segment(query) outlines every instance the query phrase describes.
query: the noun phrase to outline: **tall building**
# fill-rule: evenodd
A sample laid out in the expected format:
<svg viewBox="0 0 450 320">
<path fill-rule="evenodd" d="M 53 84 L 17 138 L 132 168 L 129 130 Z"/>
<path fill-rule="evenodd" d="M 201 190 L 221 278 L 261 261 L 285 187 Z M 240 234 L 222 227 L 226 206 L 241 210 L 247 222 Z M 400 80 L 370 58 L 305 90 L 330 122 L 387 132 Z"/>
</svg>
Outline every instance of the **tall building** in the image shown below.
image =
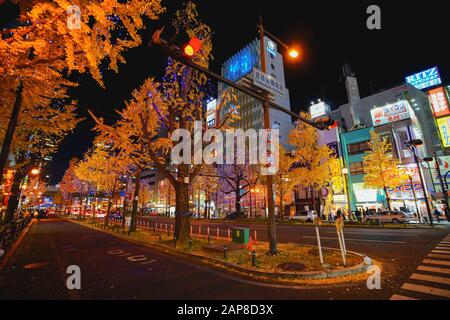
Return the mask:
<svg viewBox="0 0 450 320">
<path fill-rule="evenodd" d="M 277 50 L 277 44 L 265 36 L 264 39 L 264 47 L 266 51 L 266 74 L 261 73 L 261 65 L 260 44 L 259 40 L 255 40 L 250 43 L 223 63 L 221 73 L 223 77 L 255 90 L 259 90 L 263 89 L 269 92 L 272 101 L 288 110 L 291 110 L 290 106 L 289 91 L 286 87 L 285 81 L 283 57 Z M 237 99 L 236 104 L 240 106 L 238 113 L 241 119 L 235 123 L 235 127 L 240 128 L 245 130 L 250 128 L 261 129 L 264 125 L 263 110 L 261 102 L 241 92 L 235 92 Z M 288 136 L 289 132 L 293 127 L 291 116 L 278 110 L 270 109 L 270 120 L 272 129 L 278 129 L 280 133 L 280 140 L 281 144 L 287 147 L 288 143 Z M 220 112 L 219 117 L 222 119 L 228 112 L 235 111 L 234 105 L 228 105 Z M 223 97 L 224 91 L 230 89 L 224 84 L 219 82 L 218 93 L 219 99 Z"/>
</svg>

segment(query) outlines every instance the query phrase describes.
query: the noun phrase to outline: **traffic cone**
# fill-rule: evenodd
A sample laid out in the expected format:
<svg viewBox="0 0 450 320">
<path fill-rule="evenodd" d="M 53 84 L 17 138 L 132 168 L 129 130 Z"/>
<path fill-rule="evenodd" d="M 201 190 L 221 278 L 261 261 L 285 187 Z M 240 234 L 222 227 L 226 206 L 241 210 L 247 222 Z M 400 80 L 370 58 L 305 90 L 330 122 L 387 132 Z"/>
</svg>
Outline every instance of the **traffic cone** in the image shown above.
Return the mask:
<svg viewBox="0 0 450 320">
<path fill-rule="evenodd" d="M 248 243 L 247 248 L 249 251 L 253 251 L 253 246 L 252 239 L 250 238 Z"/>
</svg>

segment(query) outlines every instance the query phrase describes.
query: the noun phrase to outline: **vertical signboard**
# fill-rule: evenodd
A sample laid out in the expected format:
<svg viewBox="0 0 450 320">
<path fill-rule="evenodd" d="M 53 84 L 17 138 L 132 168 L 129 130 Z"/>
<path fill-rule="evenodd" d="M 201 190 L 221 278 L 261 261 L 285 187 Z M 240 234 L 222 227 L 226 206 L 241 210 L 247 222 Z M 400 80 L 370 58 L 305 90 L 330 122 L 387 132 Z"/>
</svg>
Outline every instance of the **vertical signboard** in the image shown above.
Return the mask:
<svg viewBox="0 0 450 320">
<path fill-rule="evenodd" d="M 450 114 L 449 106 L 447 100 L 444 88 L 440 87 L 432 90 L 430 90 L 428 94 L 433 113 L 435 117 L 440 117 L 445 116 Z"/>
<path fill-rule="evenodd" d="M 446 116 L 448 117 L 441 118 L 436 120 L 441 137 L 441 140 L 444 148 L 446 148 L 450 147 L 450 116 Z"/>
</svg>

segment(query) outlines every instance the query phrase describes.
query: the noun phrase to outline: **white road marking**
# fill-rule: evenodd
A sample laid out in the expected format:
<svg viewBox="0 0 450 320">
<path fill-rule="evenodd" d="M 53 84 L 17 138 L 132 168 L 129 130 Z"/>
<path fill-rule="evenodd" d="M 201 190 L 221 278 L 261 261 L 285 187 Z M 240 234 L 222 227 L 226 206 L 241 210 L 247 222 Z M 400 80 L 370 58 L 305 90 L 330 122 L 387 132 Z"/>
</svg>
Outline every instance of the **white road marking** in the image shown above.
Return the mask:
<svg viewBox="0 0 450 320">
<path fill-rule="evenodd" d="M 424 271 L 438 273 L 446 274 L 450 275 L 450 269 L 444 268 L 433 267 L 427 266 L 420 266 L 416 269 L 419 271 Z"/>
<path fill-rule="evenodd" d="M 450 266 L 450 261 L 436 260 L 426 259 L 421 263 L 430 264 L 434 264 L 439 265 Z"/>
<path fill-rule="evenodd" d="M 433 250 L 430 252 L 435 253 L 450 254 L 450 251 L 446 250 Z"/>
<path fill-rule="evenodd" d="M 356 241 L 367 242 L 386 243 L 402 244 L 406 244 L 408 242 L 400 241 L 396 241 L 378 240 L 358 239 L 346 238 L 345 238 L 346 241 Z M 338 238 L 330 237 L 321 237 L 321 239 L 332 240 L 338 240 Z M 317 238 L 314 236 L 302 236 L 302 238 L 306 238 L 315 239 Z"/>
<path fill-rule="evenodd" d="M 399 295 L 394 294 L 390 299 L 391 300 L 419 300 L 417 299 L 405 296 Z"/>
<path fill-rule="evenodd" d="M 439 289 L 437 288 L 426 286 L 413 284 L 409 283 L 405 283 L 401 288 L 401 289 L 413 291 L 427 294 L 450 298 L 450 290 Z"/>
<path fill-rule="evenodd" d="M 442 284 L 449 285 L 450 285 L 450 279 L 448 278 L 441 277 L 429 275 L 421 274 L 419 274 L 413 273 L 410 278 L 412 279 L 425 281 Z"/>
<path fill-rule="evenodd" d="M 450 258 L 450 256 L 449 255 L 437 254 L 428 254 L 428 257 L 433 258 L 448 259 Z"/>
</svg>

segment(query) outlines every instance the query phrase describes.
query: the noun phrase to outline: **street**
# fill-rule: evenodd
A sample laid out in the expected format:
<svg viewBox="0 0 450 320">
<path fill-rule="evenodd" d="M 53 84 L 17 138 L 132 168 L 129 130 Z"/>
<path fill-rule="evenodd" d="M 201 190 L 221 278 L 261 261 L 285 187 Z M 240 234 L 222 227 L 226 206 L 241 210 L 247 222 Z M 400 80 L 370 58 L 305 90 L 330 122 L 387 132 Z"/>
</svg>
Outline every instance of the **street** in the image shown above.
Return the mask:
<svg viewBox="0 0 450 320">
<path fill-rule="evenodd" d="M 425 286 L 430 285 L 430 279 L 417 276 L 416 269 L 427 256 L 448 234 L 448 229 L 422 230 L 390 230 L 351 228 L 346 229 L 348 249 L 365 253 L 388 260 L 392 259 L 394 270 L 386 270 L 386 277 L 382 277 L 382 290 L 368 290 L 365 283 L 313 288 L 305 288 L 293 289 L 264 284 L 251 279 L 243 279 L 205 265 L 163 254 L 150 248 L 130 243 L 101 232 L 57 218 L 50 218 L 34 224 L 19 246 L 0 273 L 0 299 L 204 299 L 353 299 L 388 299 L 393 296 L 405 296 L 405 290 L 400 289 L 406 283 Z M 281 242 L 313 243 L 311 227 L 285 226 L 278 226 L 278 233 Z M 67 275 L 66 270 L 69 265 L 78 265 L 81 270 L 81 290 L 68 290 L 66 286 Z M 438 285 L 440 295 L 414 292 L 408 295 L 421 299 L 436 299 L 443 298 L 442 293 L 450 292 L 448 282 L 443 288 L 442 283 Z M 321 228 L 324 238 L 324 246 L 336 246 L 332 228 Z M 442 272 L 442 267 L 432 270 L 433 265 L 428 265 L 428 271 L 422 265 L 422 272 Z M 258 226 L 263 241 L 263 226 Z M 440 243 L 441 249 L 446 247 L 446 243 Z M 441 258 L 442 256 L 428 257 L 434 259 Z"/>
</svg>

